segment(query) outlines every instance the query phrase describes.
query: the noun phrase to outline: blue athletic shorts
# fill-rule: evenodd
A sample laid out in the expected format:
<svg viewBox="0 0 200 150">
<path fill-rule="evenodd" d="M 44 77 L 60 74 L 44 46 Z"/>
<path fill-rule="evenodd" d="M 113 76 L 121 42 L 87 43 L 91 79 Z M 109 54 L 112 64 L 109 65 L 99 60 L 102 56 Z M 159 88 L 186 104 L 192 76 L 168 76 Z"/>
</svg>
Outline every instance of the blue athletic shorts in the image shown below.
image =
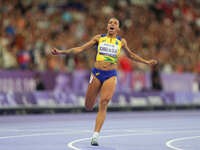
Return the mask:
<svg viewBox="0 0 200 150">
<path fill-rule="evenodd" d="M 113 76 L 117 76 L 117 71 L 115 70 L 107 70 L 109 71 L 102 70 L 95 68 L 93 68 L 92 71 L 93 75 L 100 80 L 101 84 L 102 83 L 106 80 L 112 77 Z"/>
</svg>

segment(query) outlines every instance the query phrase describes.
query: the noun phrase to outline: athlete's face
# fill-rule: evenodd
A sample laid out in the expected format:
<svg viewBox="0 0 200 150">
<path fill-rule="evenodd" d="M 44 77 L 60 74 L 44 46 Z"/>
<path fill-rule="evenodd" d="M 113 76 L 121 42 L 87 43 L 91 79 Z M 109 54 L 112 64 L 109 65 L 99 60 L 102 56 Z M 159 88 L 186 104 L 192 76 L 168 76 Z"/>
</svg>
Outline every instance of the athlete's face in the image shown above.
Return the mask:
<svg viewBox="0 0 200 150">
<path fill-rule="evenodd" d="M 113 34 L 115 34 L 120 30 L 119 25 L 119 21 L 117 19 L 113 18 L 111 18 L 108 23 L 107 27 L 108 33 L 112 35 Z"/>
</svg>

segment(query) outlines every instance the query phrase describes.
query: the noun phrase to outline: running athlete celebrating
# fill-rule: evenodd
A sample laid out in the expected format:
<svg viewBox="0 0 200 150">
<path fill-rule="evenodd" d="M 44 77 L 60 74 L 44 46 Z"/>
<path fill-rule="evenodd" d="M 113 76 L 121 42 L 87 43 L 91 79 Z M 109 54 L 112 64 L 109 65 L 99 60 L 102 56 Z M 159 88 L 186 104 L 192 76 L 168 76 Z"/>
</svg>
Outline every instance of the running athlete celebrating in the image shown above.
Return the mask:
<svg viewBox="0 0 200 150">
<path fill-rule="evenodd" d="M 70 53 L 76 54 L 88 49 L 96 44 L 98 44 L 96 59 L 91 75 L 86 95 L 85 106 L 87 110 L 92 110 L 94 105 L 96 104 L 96 99 L 99 92 L 100 92 L 100 100 L 98 108 L 98 113 L 96 118 L 96 122 L 94 132 L 92 138 L 91 145 L 98 146 L 98 139 L 100 131 L 105 119 L 107 110 L 107 106 L 112 97 L 115 90 L 117 78 L 117 62 L 120 52 L 121 46 L 125 49 L 131 58 L 135 60 L 146 64 L 153 65 L 157 64 L 157 60 L 146 60 L 137 55 L 130 50 L 125 39 L 121 38 L 117 35 L 120 30 L 119 20 L 113 17 L 109 21 L 107 27 L 107 34 L 97 35 L 90 40 L 90 41 L 79 47 L 72 48 L 67 50 L 59 50 L 54 47 L 51 51 L 53 55 L 62 54 L 72 54 Z"/>
</svg>

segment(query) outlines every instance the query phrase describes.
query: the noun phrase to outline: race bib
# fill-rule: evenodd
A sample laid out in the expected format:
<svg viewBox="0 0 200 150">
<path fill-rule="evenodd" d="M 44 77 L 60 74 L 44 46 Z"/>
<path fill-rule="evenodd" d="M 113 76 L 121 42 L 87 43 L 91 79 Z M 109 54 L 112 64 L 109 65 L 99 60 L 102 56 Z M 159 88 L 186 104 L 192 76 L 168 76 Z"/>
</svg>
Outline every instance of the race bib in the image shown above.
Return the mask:
<svg viewBox="0 0 200 150">
<path fill-rule="evenodd" d="M 113 44 L 105 43 L 101 43 L 99 49 L 99 54 L 103 55 L 107 55 L 112 57 L 116 57 L 116 56 L 118 53 L 118 46 Z"/>
</svg>

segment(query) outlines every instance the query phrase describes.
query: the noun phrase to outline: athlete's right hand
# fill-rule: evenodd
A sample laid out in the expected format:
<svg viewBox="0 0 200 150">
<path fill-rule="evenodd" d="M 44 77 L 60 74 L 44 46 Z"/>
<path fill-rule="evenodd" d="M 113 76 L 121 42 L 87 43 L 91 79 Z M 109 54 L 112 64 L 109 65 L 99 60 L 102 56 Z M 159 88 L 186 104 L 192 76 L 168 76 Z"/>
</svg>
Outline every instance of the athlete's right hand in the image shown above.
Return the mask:
<svg viewBox="0 0 200 150">
<path fill-rule="evenodd" d="M 153 60 L 149 60 L 148 63 L 150 65 L 155 65 L 159 62 L 157 60 L 151 59 Z"/>
<path fill-rule="evenodd" d="M 51 51 L 52 55 L 56 55 L 60 54 L 60 50 L 56 48 L 53 48 Z"/>
</svg>

